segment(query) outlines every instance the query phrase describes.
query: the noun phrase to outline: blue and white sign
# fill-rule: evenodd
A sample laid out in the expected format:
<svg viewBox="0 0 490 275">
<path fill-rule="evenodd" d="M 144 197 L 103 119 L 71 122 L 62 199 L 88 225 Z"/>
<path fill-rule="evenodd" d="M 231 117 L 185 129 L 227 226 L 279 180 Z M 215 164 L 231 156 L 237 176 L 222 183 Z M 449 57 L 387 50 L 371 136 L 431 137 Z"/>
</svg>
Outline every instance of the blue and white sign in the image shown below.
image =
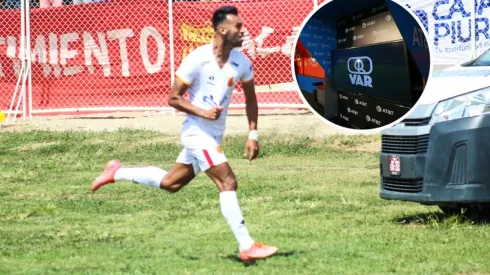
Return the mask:
<svg viewBox="0 0 490 275">
<path fill-rule="evenodd" d="M 429 35 L 429 46 L 433 48 L 432 57 L 433 64 L 457 64 L 466 61 L 483 53 L 486 49 L 490 48 L 490 0 L 394 0 L 397 2 L 405 5 L 417 15 L 424 26 Z"/>
</svg>

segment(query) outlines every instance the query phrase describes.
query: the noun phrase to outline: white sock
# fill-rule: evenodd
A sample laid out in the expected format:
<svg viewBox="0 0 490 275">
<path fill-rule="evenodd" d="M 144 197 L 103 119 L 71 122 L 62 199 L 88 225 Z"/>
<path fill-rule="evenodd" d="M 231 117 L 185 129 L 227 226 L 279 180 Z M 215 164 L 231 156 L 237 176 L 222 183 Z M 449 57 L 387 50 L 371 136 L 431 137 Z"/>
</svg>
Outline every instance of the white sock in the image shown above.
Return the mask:
<svg viewBox="0 0 490 275">
<path fill-rule="evenodd" d="M 114 178 L 116 181 L 121 180 L 132 181 L 130 182 L 146 185 L 153 187 L 160 188 L 160 183 L 163 178 L 168 172 L 157 167 L 146 167 L 126 168 L 120 167 L 116 172 Z"/>
<path fill-rule="evenodd" d="M 253 245 L 254 241 L 251 237 L 245 225 L 244 221 L 238 201 L 237 195 L 235 191 L 225 191 L 220 193 L 220 200 L 221 210 L 223 215 L 231 229 L 236 239 L 239 244 L 239 250 L 241 251 L 249 249 Z"/>
</svg>

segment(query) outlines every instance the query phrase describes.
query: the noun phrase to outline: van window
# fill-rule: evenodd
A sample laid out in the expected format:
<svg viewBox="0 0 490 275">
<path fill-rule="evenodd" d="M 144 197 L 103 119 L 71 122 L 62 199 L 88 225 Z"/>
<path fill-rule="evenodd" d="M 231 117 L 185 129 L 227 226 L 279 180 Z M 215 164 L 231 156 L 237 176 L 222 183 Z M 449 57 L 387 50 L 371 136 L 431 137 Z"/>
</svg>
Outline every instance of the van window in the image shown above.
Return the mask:
<svg viewBox="0 0 490 275">
<path fill-rule="evenodd" d="M 490 49 L 488 49 L 482 54 L 478 57 L 465 63 L 461 64 L 462 67 L 466 67 L 483 66 L 490 66 Z"/>
<path fill-rule="evenodd" d="M 490 51 L 488 51 L 479 58 L 474 65 L 475 66 L 490 66 Z"/>
</svg>

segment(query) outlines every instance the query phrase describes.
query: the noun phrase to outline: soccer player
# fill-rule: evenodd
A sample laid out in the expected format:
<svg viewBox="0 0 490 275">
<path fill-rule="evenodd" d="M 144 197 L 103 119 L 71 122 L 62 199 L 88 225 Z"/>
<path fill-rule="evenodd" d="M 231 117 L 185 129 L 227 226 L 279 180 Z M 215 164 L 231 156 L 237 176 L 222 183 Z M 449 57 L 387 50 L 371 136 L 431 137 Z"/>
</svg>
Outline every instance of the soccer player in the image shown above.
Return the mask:
<svg viewBox="0 0 490 275">
<path fill-rule="evenodd" d="M 212 20 L 215 36 L 213 41 L 196 49 L 185 58 L 176 73 L 176 78 L 169 97 L 169 104 L 187 115 L 182 127 L 181 142 L 184 147 L 171 170 L 167 171 L 157 167 L 122 167 L 119 161 L 113 159 L 107 163 L 104 171 L 92 184 L 92 190 L 95 191 L 104 185 L 123 180 L 176 192 L 191 181 L 202 170 L 218 186 L 221 210 L 238 243 L 239 256 L 244 261 L 269 257 L 275 254 L 279 248 L 254 241 L 250 235 L 244 221 L 236 194 L 237 182 L 234 174 L 220 145 L 224 134 L 226 114 L 236 82 L 241 81 L 246 100 L 246 112 L 249 124 L 249 137 L 246 144 L 245 153 L 249 161 L 253 160 L 259 152 L 257 127 L 258 109 L 253 78 L 253 70 L 251 62 L 243 53 L 235 48 L 242 45 L 244 33 L 241 19 L 236 8 L 232 6 L 225 6 L 218 9 L 213 13 Z M 190 97 L 187 101 L 183 95 L 189 90 Z"/>
</svg>

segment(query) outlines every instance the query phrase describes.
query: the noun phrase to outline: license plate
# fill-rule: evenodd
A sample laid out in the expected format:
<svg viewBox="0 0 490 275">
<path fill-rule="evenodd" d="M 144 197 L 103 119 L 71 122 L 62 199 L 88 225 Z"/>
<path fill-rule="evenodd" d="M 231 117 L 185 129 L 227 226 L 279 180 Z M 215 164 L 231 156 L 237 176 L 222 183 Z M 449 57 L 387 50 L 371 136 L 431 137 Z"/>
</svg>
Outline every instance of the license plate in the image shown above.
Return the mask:
<svg viewBox="0 0 490 275">
<path fill-rule="evenodd" d="M 400 175 L 401 171 L 401 164 L 400 157 L 398 156 L 390 156 L 389 159 L 389 170 L 392 176 L 393 175 Z"/>
</svg>

